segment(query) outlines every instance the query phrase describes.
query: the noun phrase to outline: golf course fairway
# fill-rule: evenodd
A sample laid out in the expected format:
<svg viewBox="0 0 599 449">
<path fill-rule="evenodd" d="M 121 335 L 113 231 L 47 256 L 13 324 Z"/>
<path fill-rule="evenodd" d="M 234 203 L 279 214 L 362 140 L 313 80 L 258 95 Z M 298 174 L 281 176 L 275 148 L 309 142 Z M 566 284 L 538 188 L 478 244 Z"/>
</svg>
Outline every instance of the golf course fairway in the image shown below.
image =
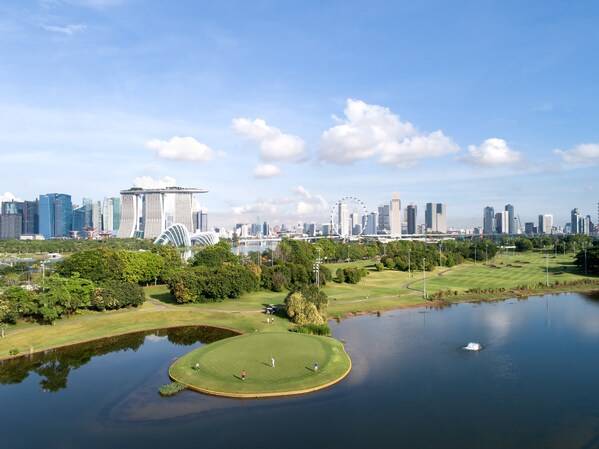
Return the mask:
<svg viewBox="0 0 599 449">
<path fill-rule="evenodd" d="M 269 332 L 249 334 L 229 338 L 201 347 L 183 356 L 173 363 L 169 369 L 169 375 L 172 380 L 180 383 L 193 390 L 212 395 L 241 398 L 256 398 L 304 394 L 328 387 L 342 380 L 351 371 L 351 361 L 341 342 L 333 338 L 287 332 Z M 244 381 L 241 374 L 244 370 L 246 375 Z M 272 357 L 276 366 L 272 366 Z M 315 362 L 319 367 L 314 369 Z"/>
</svg>

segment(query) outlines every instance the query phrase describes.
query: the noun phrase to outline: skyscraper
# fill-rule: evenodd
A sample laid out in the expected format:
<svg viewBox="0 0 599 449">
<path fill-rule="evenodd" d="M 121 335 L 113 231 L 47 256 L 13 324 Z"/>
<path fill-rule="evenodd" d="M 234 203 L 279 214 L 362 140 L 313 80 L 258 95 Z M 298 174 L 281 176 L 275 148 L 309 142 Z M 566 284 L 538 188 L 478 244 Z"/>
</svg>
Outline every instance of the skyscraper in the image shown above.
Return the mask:
<svg viewBox="0 0 599 449">
<path fill-rule="evenodd" d="M 401 236 L 401 203 L 399 193 L 394 192 L 390 204 L 389 212 L 390 220 L 390 232 L 391 236 Z"/>
<path fill-rule="evenodd" d="M 527 236 L 531 236 L 535 234 L 535 227 L 533 222 L 526 222 L 525 225 L 525 233 Z"/>
<path fill-rule="evenodd" d="M 515 215 L 514 206 L 510 204 L 506 204 L 508 205 L 505 205 L 505 210 L 508 214 L 508 226 L 507 233 L 511 235 L 515 235 L 517 233 L 516 228 L 516 220 Z"/>
<path fill-rule="evenodd" d="M 104 198 L 102 206 L 102 229 L 104 232 L 111 233 L 115 231 L 115 200 L 118 200 L 118 198 L 112 198 L 108 197 Z"/>
<path fill-rule="evenodd" d="M 99 201 L 94 201 L 92 204 L 91 214 L 92 216 L 92 228 L 97 232 L 102 231 L 102 203 Z"/>
<path fill-rule="evenodd" d="M 417 206 L 413 204 L 411 204 L 407 206 L 407 233 L 410 234 L 416 234 L 417 214 Z"/>
<path fill-rule="evenodd" d="M 509 230 L 509 214 L 506 210 L 495 214 L 495 230 L 497 234 L 507 234 Z"/>
<path fill-rule="evenodd" d="M 543 217 L 543 229 L 545 234 L 551 234 L 553 230 L 553 215 L 549 214 L 544 214 Z"/>
<path fill-rule="evenodd" d="M 194 227 L 197 232 L 206 232 L 208 229 L 208 220 L 207 211 L 201 210 L 194 213 Z M 262 235 L 269 235 L 263 231 L 265 230 L 261 228 L 261 230 Z"/>
<path fill-rule="evenodd" d="M 366 223 L 365 228 L 365 234 L 368 235 L 377 235 L 378 216 L 377 212 L 371 212 L 371 213 L 367 215 Z"/>
<path fill-rule="evenodd" d="M 2 213 L 0 216 L 0 239 L 19 239 L 21 235 L 22 225 L 22 214 L 12 213 Z"/>
<path fill-rule="evenodd" d="M 427 203 L 425 213 L 425 228 L 427 232 L 440 233 L 447 233 L 446 205 L 442 203 Z"/>
<path fill-rule="evenodd" d="M 386 231 L 390 231 L 390 205 L 383 205 L 378 207 L 378 231 L 382 233 Z"/>
<path fill-rule="evenodd" d="M 39 231 L 46 238 L 61 237 L 65 237 L 69 236 L 72 224 L 72 207 L 71 196 L 66 194 L 51 193 L 44 195 L 40 195 L 39 200 Z"/>
<path fill-rule="evenodd" d="M 39 234 L 39 224 L 38 205 L 38 201 L 36 200 L 34 201 L 25 201 L 23 206 L 22 229 L 22 234 L 29 235 Z"/>
<path fill-rule="evenodd" d="M 581 216 L 579 212 L 578 208 L 574 208 L 571 212 L 571 233 L 574 234 L 579 234 L 580 232 L 579 228 L 579 224 Z"/>
<path fill-rule="evenodd" d="M 490 206 L 484 207 L 483 228 L 483 235 L 492 235 L 495 230 L 495 215 L 494 208 Z"/>
<path fill-rule="evenodd" d="M 349 236 L 351 232 L 350 229 L 350 222 L 347 205 L 345 202 L 340 202 L 338 205 L 338 209 L 337 213 L 338 217 L 338 233 L 340 237 L 345 237 Z"/>
<path fill-rule="evenodd" d="M 205 189 L 173 187 L 150 189 L 144 189 L 135 187 L 130 189 L 121 191 L 121 216 L 119 222 L 118 238 L 126 238 L 142 236 L 146 238 L 155 239 L 163 232 L 170 223 L 177 223 L 183 225 L 191 234 L 194 228 L 192 207 L 194 194 L 207 193 Z M 173 214 L 169 214 L 166 206 L 174 206 Z M 174 201 L 164 201 L 167 197 Z"/>
<path fill-rule="evenodd" d="M 550 234 L 552 233 L 553 225 L 553 215 L 549 214 L 542 214 L 538 216 L 538 234 Z"/>
</svg>

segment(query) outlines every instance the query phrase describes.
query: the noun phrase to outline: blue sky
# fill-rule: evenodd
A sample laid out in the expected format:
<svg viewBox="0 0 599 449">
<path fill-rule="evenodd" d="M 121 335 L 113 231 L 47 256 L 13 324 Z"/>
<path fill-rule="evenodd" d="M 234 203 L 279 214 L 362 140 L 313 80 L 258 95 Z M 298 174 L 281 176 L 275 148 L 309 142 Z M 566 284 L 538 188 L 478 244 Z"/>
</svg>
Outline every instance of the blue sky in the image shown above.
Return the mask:
<svg viewBox="0 0 599 449">
<path fill-rule="evenodd" d="M 513 203 L 524 222 L 541 213 L 554 213 L 558 224 L 564 224 L 572 207 L 596 217 L 599 198 L 599 4 L 592 2 L 459 1 L 451 2 L 251 1 L 17 0 L 0 3 L 0 190 L 26 199 L 51 190 L 72 194 L 76 202 L 84 196 L 100 199 L 137 183 L 143 185 L 162 182 L 209 188 L 202 201 L 217 225 L 254 220 L 258 217 L 275 221 L 325 220 L 330 206 L 343 195 L 359 196 L 371 210 L 399 191 L 404 205 L 414 201 L 422 212 L 426 201 L 447 203 L 450 226 L 480 225 L 483 206 Z"/>
</svg>

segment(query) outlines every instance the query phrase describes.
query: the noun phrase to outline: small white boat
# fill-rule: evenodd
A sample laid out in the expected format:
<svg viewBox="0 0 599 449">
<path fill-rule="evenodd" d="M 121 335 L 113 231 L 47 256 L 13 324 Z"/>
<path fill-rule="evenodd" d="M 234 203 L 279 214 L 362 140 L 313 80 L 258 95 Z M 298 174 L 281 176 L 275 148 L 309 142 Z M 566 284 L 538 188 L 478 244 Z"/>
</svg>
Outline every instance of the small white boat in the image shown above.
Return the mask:
<svg viewBox="0 0 599 449">
<path fill-rule="evenodd" d="M 478 351 L 482 350 L 482 345 L 479 343 L 474 342 L 470 342 L 464 347 L 463 348 L 464 350 L 471 351 Z"/>
</svg>

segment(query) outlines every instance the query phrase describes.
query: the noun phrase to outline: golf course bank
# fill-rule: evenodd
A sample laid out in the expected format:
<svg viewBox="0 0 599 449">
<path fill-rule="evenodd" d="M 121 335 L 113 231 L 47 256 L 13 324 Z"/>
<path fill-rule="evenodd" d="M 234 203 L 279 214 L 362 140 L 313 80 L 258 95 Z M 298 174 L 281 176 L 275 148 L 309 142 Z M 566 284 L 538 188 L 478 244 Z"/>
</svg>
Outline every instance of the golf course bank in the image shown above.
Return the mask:
<svg viewBox="0 0 599 449">
<path fill-rule="evenodd" d="M 270 332 L 243 335 L 225 339 L 202 347 L 183 356 L 170 366 L 169 375 L 172 380 L 180 383 L 193 390 L 212 395 L 239 398 L 257 398 L 295 395 L 308 393 L 328 387 L 342 380 L 351 371 L 351 361 L 341 342 L 333 338 L 287 332 Z"/>
</svg>

